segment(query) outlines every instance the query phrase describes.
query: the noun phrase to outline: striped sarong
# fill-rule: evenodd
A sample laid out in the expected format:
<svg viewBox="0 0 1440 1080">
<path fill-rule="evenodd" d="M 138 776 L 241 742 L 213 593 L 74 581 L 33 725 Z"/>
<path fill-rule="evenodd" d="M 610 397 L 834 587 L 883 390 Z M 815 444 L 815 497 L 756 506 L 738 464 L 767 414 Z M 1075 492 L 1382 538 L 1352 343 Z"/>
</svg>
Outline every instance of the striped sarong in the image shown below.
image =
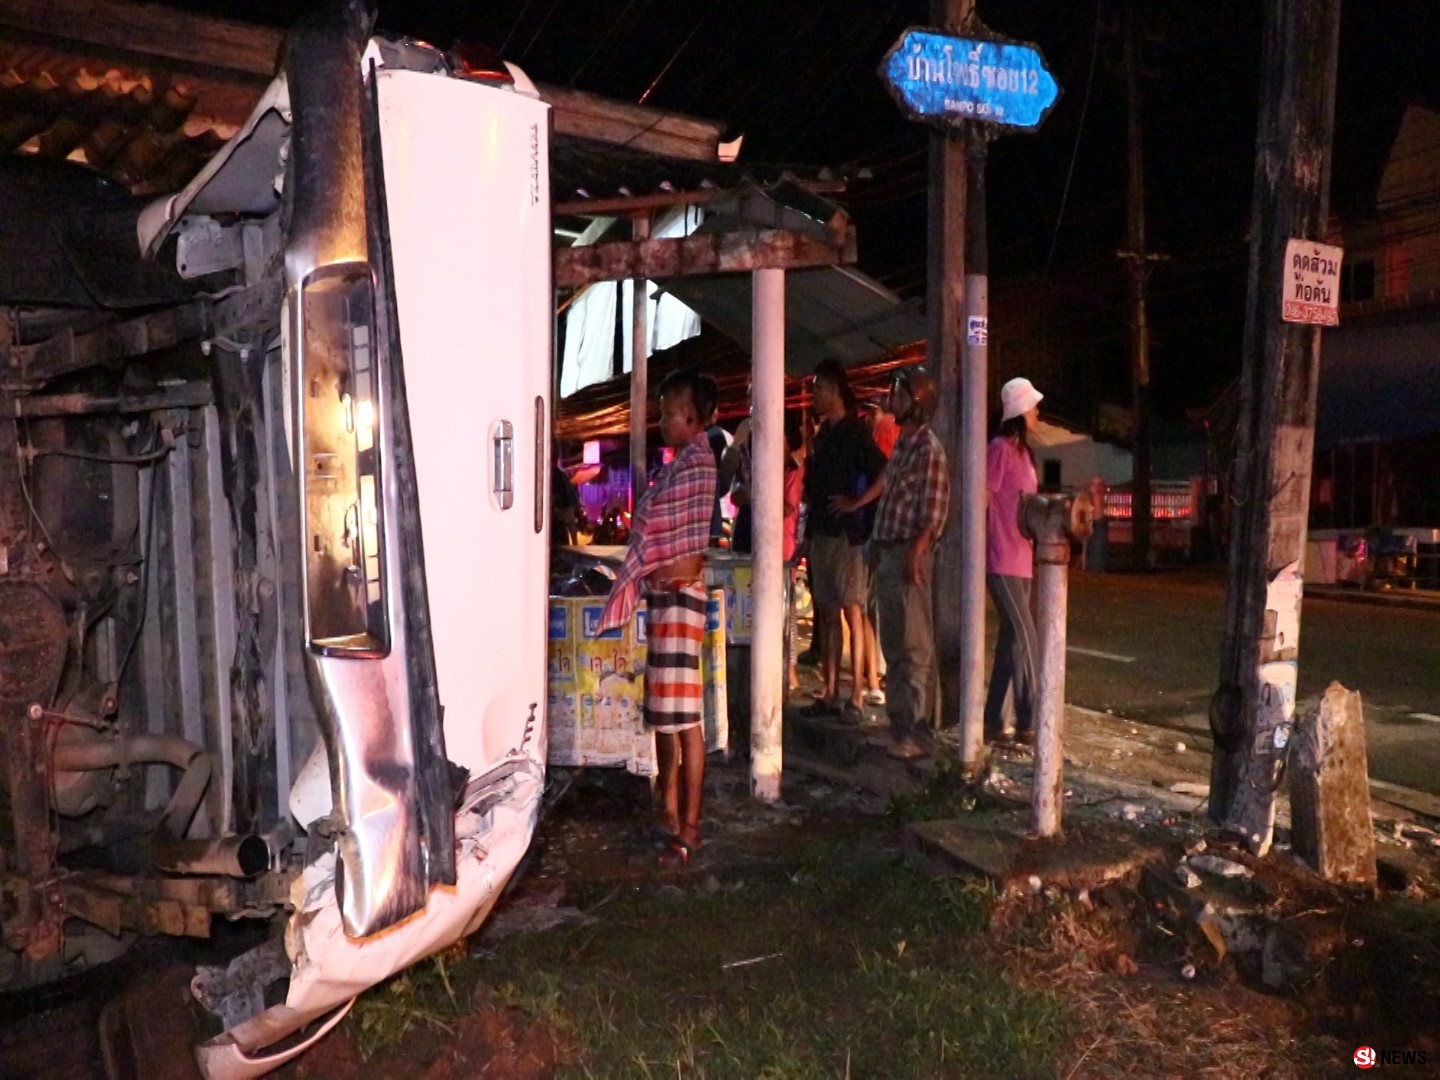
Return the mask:
<svg viewBox="0 0 1440 1080">
<path fill-rule="evenodd" d="M 703 583 L 696 583 L 648 592 L 646 625 L 647 647 L 645 678 L 644 722 L 653 732 L 674 733 L 702 724 L 703 687 L 700 665 L 705 623 L 707 593 Z"/>
</svg>

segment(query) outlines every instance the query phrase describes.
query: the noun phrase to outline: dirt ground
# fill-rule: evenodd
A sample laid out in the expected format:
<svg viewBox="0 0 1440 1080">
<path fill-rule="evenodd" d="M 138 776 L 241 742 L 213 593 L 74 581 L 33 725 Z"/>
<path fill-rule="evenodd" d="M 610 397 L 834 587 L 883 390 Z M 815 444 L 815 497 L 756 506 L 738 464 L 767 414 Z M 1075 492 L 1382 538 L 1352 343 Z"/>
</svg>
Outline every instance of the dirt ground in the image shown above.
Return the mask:
<svg viewBox="0 0 1440 1080">
<path fill-rule="evenodd" d="M 1195 829 L 1163 833 L 1171 847 L 1157 864 L 1095 889 L 1041 888 L 1028 895 L 1002 897 L 907 841 L 905 825 L 914 818 L 994 810 L 1005 799 L 933 779 L 894 799 L 800 774 L 787 774 L 784 805 L 768 809 L 749 800 L 743 766 L 716 764 L 709 773 L 706 846 L 694 866 L 662 867 L 642 834 L 649 815 L 645 782 L 614 773 L 563 776 L 521 878 L 477 939 L 370 992 L 334 1035 L 282 1074 L 294 1078 L 386 1078 L 693 1077 L 1309 1077 L 1351 1074 L 1357 1045 L 1411 1050 L 1440 1063 L 1440 967 L 1432 949 L 1440 917 L 1416 879 L 1381 903 L 1335 894 L 1274 858 L 1242 886 L 1250 899 L 1308 928 L 1322 910 L 1331 929 L 1309 935 L 1324 946 L 1294 962 L 1298 975 L 1278 991 L 1263 989 L 1257 962 L 1223 955 L 1171 911 L 1164 881 Z M 1084 831 L 1133 830 L 1146 823 L 1097 813 Z"/>
</svg>

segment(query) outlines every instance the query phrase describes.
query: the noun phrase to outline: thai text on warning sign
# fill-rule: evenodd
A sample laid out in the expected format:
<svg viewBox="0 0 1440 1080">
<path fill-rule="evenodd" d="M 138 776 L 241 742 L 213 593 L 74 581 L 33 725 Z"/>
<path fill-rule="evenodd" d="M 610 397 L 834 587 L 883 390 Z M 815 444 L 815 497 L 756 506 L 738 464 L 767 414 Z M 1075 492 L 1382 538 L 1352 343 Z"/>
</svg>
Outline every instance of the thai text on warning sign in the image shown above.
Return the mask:
<svg viewBox="0 0 1440 1080">
<path fill-rule="evenodd" d="M 1287 322 L 1336 327 L 1339 323 L 1340 272 L 1343 255 L 1342 248 L 1291 238 L 1287 244 L 1284 274 L 1282 319 Z"/>
</svg>

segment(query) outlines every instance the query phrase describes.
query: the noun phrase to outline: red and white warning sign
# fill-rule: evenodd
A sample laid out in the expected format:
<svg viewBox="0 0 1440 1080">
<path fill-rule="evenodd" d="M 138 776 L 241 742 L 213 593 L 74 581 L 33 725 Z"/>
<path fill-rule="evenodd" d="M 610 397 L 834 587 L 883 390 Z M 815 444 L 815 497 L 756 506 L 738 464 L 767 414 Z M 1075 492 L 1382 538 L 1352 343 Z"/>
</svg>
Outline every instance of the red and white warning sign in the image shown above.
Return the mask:
<svg viewBox="0 0 1440 1080">
<path fill-rule="evenodd" d="M 1336 327 L 1339 323 L 1340 270 L 1344 252 L 1341 248 L 1310 241 L 1291 238 L 1287 243 L 1282 289 L 1283 303 L 1282 321 Z"/>
</svg>

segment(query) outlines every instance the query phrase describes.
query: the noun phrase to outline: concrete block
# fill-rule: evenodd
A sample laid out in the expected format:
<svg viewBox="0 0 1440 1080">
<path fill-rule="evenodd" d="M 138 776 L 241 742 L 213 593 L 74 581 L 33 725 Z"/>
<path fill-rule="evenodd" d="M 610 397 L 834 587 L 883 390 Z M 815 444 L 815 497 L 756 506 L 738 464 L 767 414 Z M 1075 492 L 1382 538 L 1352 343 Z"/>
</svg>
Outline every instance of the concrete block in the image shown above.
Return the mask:
<svg viewBox="0 0 1440 1080">
<path fill-rule="evenodd" d="M 1294 853 L 1329 881 L 1374 884 L 1377 872 L 1374 835 L 1371 822 L 1367 756 L 1361 695 L 1333 682 L 1324 694 L 1316 715 L 1299 719 L 1289 769 Z"/>
</svg>

